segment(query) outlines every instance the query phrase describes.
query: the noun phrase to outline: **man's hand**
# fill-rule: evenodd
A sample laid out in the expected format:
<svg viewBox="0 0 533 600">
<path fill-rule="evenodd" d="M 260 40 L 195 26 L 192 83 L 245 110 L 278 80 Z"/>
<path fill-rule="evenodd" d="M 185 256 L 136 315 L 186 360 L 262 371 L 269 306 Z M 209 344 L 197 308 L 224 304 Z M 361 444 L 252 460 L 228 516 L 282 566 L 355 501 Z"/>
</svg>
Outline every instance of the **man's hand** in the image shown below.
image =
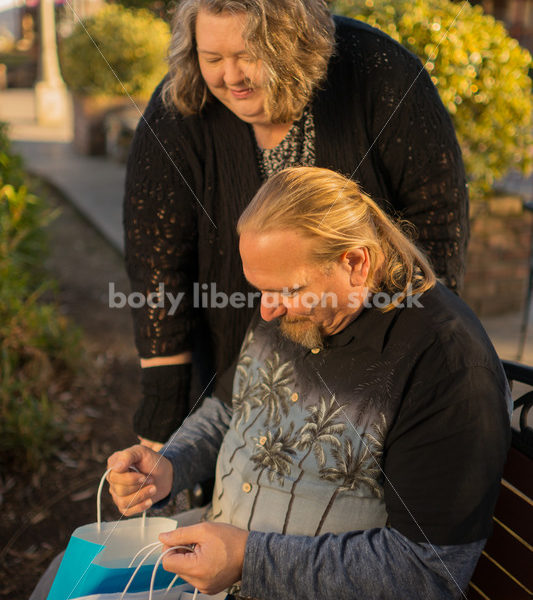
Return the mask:
<svg viewBox="0 0 533 600">
<path fill-rule="evenodd" d="M 145 438 L 138 436 L 141 445 L 145 446 L 157 452 L 162 448 L 164 444 L 159 442 L 152 441 Z"/>
<path fill-rule="evenodd" d="M 163 567 L 167 570 L 178 574 L 203 593 L 215 594 L 225 589 L 241 579 L 246 544 L 249 532 L 227 524 L 206 522 L 191 526 L 179 528 L 167 533 L 160 534 L 159 538 L 165 545 L 162 552 L 173 546 L 195 544 L 193 551 L 184 553 L 178 550 L 165 556 L 163 560 Z"/>
<path fill-rule="evenodd" d="M 154 503 L 166 497 L 171 491 L 173 471 L 170 461 L 161 455 L 142 445 L 136 445 L 122 451 L 116 452 L 108 458 L 108 468 L 113 470 L 107 475 L 107 479 L 110 484 L 110 492 L 117 507 L 125 516 L 130 516 L 148 509 Z M 129 471 L 130 467 L 135 467 L 139 472 Z"/>
</svg>

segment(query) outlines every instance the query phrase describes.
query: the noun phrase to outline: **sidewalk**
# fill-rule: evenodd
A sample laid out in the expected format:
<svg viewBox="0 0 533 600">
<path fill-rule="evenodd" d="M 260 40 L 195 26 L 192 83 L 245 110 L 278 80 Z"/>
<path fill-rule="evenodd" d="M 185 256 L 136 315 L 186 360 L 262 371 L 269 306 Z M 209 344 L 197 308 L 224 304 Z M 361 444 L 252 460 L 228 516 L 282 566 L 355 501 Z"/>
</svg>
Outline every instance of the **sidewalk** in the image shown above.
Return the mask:
<svg viewBox="0 0 533 600">
<path fill-rule="evenodd" d="M 54 128 L 38 126 L 35 121 L 35 112 L 32 90 L 0 90 L 0 121 L 7 121 L 10 125 L 10 136 L 14 143 L 14 149 L 23 156 L 27 170 L 43 178 L 58 188 L 119 252 L 123 252 L 122 215 L 122 200 L 125 175 L 125 166 L 102 157 L 86 157 L 76 154 L 71 145 L 72 135 L 72 114 L 66 115 L 65 123 L 60 127 Z"/>
<path fill-rule="evenodd" d="M 38 126 L 34 121 L 33 91 L 29 90 L 0 90 L 0 119 L 11 124 L 10 135 L 16 150 L 23 156 L 28 170 L 40 176 L 54 185 L 71 201 L 117 250 L 123 253 L 122 212 L 122 198 L 126 167 L 103 157 L 88 157 L 77 155 L 71 147 L 72 131 L 72 115 L 67 115 L 65 124 L 57 128 L 46 128 Z M 501 358 L 515 360 L 517 354 L 522 313 L 512 313 L 501 316 L 481 319 Z M 533 365 L 533 314 L 522 362 Z M 517 191 L 533 190 L 533 178 L 525 181 L 513 175 L 510 187 Z"/>
</svg>

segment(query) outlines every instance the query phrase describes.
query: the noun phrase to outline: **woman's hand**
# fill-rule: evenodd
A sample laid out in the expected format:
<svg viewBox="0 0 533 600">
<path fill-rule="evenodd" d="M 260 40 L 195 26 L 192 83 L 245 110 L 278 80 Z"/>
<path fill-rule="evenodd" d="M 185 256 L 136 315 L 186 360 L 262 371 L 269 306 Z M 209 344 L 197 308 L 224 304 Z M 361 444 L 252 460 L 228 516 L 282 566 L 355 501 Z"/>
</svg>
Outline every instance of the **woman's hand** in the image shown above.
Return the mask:
<svg viewBox="0 0 533 600">
<path fill-rule="evenodd" d="M 162 552 L 176 545 L 194 545 L 191 552 L 183 552 L 178 550 L 165 556 L 163 560 L 163 567 L 168 571 L 177 573 L 203 593 L 214 594 L 222 591 L 241 579 L 246 544 L 249 532 L 227 524 L 206 522 L 186 527 L 182 527 L 167 533 L 160 534 L 159 539 L 165 545 Z"/>
<path fill-rule="evenodd" d="M 152 441 L 145 438 L 138 436 L 141 445 L 145 446 L 157 452 L 162 448 L 164 444 L 159 442 Z"/>
<path fill-rule="evenodd" d="M 169 495 L 172 485 L 173 469 L 169 460 L 145 446 L 136 445 L 122 451 L 116 452 L 108 458 L 108 468 L 113 470 L 106 476 L 110 486 L 110 492 L 116 505 L 123 515 L 130 516 L 142 512 Z M 139 472 L 131 472 L 129 467 L 135 467 Z"/>
</svg>

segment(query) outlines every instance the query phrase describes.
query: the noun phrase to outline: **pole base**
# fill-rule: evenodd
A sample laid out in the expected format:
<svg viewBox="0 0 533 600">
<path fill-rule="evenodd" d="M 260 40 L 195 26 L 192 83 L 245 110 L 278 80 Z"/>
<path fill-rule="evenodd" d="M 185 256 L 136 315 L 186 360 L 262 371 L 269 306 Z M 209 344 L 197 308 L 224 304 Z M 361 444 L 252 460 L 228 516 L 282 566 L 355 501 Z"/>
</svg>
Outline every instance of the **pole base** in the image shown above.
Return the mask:
<svg viewBox="0 0 533 600">
<path fill-rule="evenodd" d="M 47 126 L 55 126 L 64 124 L 69 117 L 70 111 L 70 97 L 65 85 L 54 85 L 42 80 L 35 85 L 35 111 L 37 124 Z"/>
</svg>

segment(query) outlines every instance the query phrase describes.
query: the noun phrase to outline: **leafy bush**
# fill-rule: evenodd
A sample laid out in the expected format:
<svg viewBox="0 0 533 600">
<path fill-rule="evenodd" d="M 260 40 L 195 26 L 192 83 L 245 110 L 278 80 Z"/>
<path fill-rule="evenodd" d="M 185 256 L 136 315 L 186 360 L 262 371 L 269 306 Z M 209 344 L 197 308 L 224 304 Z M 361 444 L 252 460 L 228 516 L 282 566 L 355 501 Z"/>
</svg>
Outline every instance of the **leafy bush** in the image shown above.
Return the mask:
<svg viewBox="0 0 533 600">
<path fill-rule="evenodd" d="M 484 14 L 481 7 L 463 3 L 454 3 L 449 0 L 337 0 L 334 4 L 335 12 L 361 20 L 382 30 L 419 57 L 429 73 L 453 119 L 463 154 L 472 197 L 480 196 L 489 191 L 495 179 L 500 178 L 512 167 L 527 173 L 531 165 L 530 149 L 533 141 L 531 132 L 532 114 L 531 82 L 527 71 L 532 65 L 531 55 L 507 34 L 502 24 L 489 15 Z"/>
<path fill-rule="evenodd" d="M 62 41 L 60 54 L 63 74 L 68 85 L 73 92 L 88 95 L 130 95 L 144 99 L 149 97 L 166 72 L 166 53 L 170 38 L 170 32 L 168 24 L 145 9 L 127 9 L 119 5 L 107 5 L 95 15 L 78 24 L 70 35 Z"/>
<path fill-rule="evenodd" d="M 167 22 L 170 22 L 176 7 L 180 0 L 118 0 L 118 4 L 130 9 L 133 8 L 135 9 L 144 8 L 148 10 L 157 16 L 163 19 Z"/>
<path fill-rule="evenodd" d="M 51 282 L 42 282 L 44 272 L 42 264 L 46 251 L 46 240 L 43 228 L 53 216 L 40 199 L 30 193 L 24 184 L 24 175 L 20 158 L 11 152 L 5 124 L 0 124 L 0 455 L 3 461 L 14 461 L 18 464 L 34 466 L 49 455 L 55 448 L 54 444 L 62 429 L 60 420 L 61 412 L 53 393 L 54 387 L 58 391 L 61 378 L 70 376 L 75 370 L 80 353 L 79 334 L 58 312 L 54 304 L 40 302 L 42 293 L 50 288 Z"/>
</svg>

